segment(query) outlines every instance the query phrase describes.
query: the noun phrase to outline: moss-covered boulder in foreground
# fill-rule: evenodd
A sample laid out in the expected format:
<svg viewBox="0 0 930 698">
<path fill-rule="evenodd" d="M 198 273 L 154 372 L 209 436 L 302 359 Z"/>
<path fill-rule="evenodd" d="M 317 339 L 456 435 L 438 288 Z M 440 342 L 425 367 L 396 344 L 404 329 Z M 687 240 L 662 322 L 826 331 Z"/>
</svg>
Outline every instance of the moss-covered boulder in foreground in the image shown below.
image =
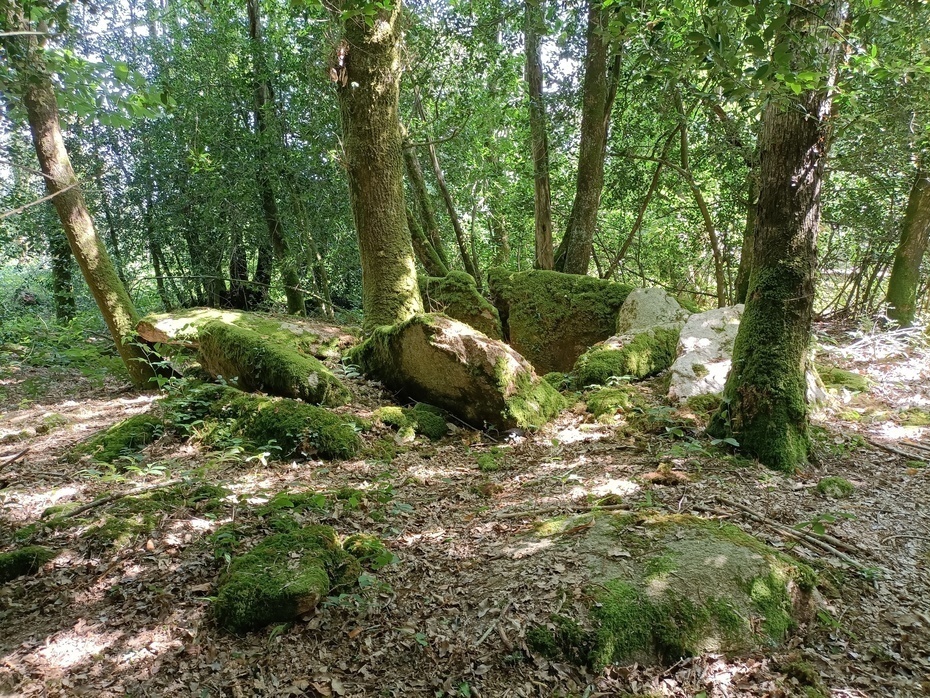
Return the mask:
<svg viewBox="0 0 930 698">
<path fill-rule="evenodd" d="M 299 530 L 270 536 L 248 552 L 234 560 L 221 581 L 213 609 L 215 619 L 222 628 L 238 633 L 259 629 L 270 624 L 291 621 L 311 610 L 336 587 L 352 585 L 358 578 L 360 566 L 356 558 L 341 550 L 332 528 L 325 526 L 311 526 Z"/>
<path fill-rule="evenodd" d="M 71 452 L 73 457 L 89 457 L 98 462 L 111 463 L 123 456 L 127 456 L 137 452 L 160 437 L 165 428 L 162 417 L 156 413 L 143 413 L 118 422 L 106 430 L 98 433 L 74 447 Z"/>
<path fill-rule="evenodd" d="M 246 393 L 231 387 L 214 384 L 198 384 L 166 400 L 162 407 L 167 424 L 182 435 L 189 433 L 194 424 L 203 440 L 209 443 L 235 437 L 244 439 L 257 449 L 272 445 L 278 449 L 278 456 L 289 457 L 298 453 L 328 459 L 350 458 L 360 450 L 361 443 L 354 420 L 324 408 L 285 398 L 272 398 Z"/>
<path fill-rule="evenodd" d="M 504 429 L 516 427 L 530 428 L 541 426 L 555 417 L 565 405 L 564 399 L 551 385 L 540 379 L 526 360 L 503 342 L 494 340 L 466 325 L 441 315 L 419 315 L 399 325 L 378 328 L 367 341 L 349 353 L 347 359 L 403 398 L 425 402 L 445 410 L 477 428 L 489 426 Z"/>
<path fill-rule="evenodd" d="M 0 553 L 0 585 L 22 576 L 33 574 L 47 562 L 51 560 L 56 556 L 57 552 L 43 546 L 28 546 L 6 553 Z"/>
<path fill-rule="evenodd" d="M 499 340 L 503 338 L 500 317 L 497 309 L 479 293 L 474 279 L 467 273 L 460 271 L 451 271 L 446 277 L 419 276 L 419 287 L 423 302 L 427 312 L 444 314 L 468 325 L 491 338 Z"/>
<path fill-rule="evenodd" d="M 239 388 L 249 391 L 262 391 L 278 396 L 303 399 L 308 402 L 337 406 L 348 402 L 350 394 L 343 384 L 316 358 L 299 353 L 293 346 L 262 335 L 253 330 L 214 320 L 203 326 L 199 333 L 199 355 L 203 368 L 215 377 L 220 377 Z"/>
<path fill-rule="evenodd" d="M 593 347 L 578 358 L 573 371 L 576 385 L 580 387 L 591 385 L 604 385 L 610 378 L 624 376 L 636 379 L 646 378 L 669 368 L 675 359 L 680 329 L 673 327 L 657 327 L 632 336 L 623 336 L 613 337 L 606 341 Z"/>
<path fill-rule="evenodd" d="M 543 654 L 600 667 L 613 663 L 673 663 L 679 659 L 705 652 L 750 653 L 782 644 L 799 623 L 808 620 L 812 611 L 811 594 L 817 577 L 806 565 L 760 542 L 733 525 L 687 516 L 663 516 L 643 517 L 600 515 L 576 549 L 580 559 L 586 561 L 591 571 L 591 600 L 585 617 L 552 619 L 527 633 L 531 646 Z M 618 548 L 632 553 L 628 557 L 615 554 Z"/>
<path fill-rule="evenodd" d="M 580 355 L 593 345 L 611 337 L 615 332 L 618 313 L 631 289 L 627 286 L 591 277 L 539 270 L 515 272 L 500 268 L 489 270 L 489 291 L 502 321 L 505 339 L 542 374 L 556 371 L 569 373 Z"/>
<path fill-rule="evenodd" d="M 338 358 L 343 350 L 357 342 L 356 337 L 344 328 L 331 324 L 300 317 L 202 307 L 196 307 L 165 313 L 147 315 L 137 325 L 137 332 L 144 341 L 152 343 L 179 344 L 198 348 L 200 330 L 210 322 L 217 321 L 254 331 L 265 337 L 293 347 L 301 354 L 328 359 Z"/>
</svg>

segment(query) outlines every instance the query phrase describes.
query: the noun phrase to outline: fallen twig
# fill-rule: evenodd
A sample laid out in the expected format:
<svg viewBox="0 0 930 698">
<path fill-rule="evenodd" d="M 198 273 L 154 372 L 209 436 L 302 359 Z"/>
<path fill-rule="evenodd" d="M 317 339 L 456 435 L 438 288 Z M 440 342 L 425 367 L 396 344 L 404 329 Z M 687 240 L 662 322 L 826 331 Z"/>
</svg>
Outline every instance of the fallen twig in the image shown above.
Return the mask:
<svg viewBox="0 0 930 698">
<path fill-rule="evenodd" d="M 837 557 L 853 567 L 862 570 L 868 569 L 868 566 L 864 565 L 825 540 L 821 537 L 811 533 L 789 528 L 760 515 L 741 504 L 718 494 L 716 499 L 722 504 L 736 508 L 752 519 L 776 530 L 782 535 L 814 546 Z M 832 537 L 833 541 L 839 543 L 848 549 L 847 544 Z"/>
<path fill-rule="evenodd" d="M 509 598 L 507 603 L 492 623 L 475 644 L 475 647 L 480 646 L 494 630 L 508 611 L 513 602 Z"/>
<path fill-rule="evenodd" d="M 123 498 L 130 496 L 134 496 L 183 483 L 183 479 L 177 479 L 168 482 L 122 493 L 111 494 L 97 499 L 74 510 L 65 515 L 65 518 L 73 518 L 87 511 Z"/>
<path fill-rule="evenodd" d="M 609 505 L 599 506 L 595 504 L 585 505 L 569 505 L 563 504 L 532 510 L 525 510 L 514 512 L 504 512 L 495 516 L 499 519 L 507 519 L 525 517 L 532 517 L 564 510 L 576 511 L 624 511 L 632 513 L 626 505 Z"/>
<path fill-rule="evenodd" d="M 908 459 L 930 464 L 930 460 L 924 457 L 898 449 L 898 448 L 870 439 L 866 439 L 868 443 L 869 443 L 875 447 L 890 453 L 902 456 Z"/>
<path fill-rule="evenodd" d="M 907 439 L 903 441 L 904 445 L 924 451 L 930 452 L 930 445 L 921 443 Z"/>
<path fill-rule="evenodd" d="M 6 458 L 0 463 L 0 468 L 3 468 L 15 462 L 25 455 L 29 451 L 28 447 L 21 451 Z"/>
</svg>

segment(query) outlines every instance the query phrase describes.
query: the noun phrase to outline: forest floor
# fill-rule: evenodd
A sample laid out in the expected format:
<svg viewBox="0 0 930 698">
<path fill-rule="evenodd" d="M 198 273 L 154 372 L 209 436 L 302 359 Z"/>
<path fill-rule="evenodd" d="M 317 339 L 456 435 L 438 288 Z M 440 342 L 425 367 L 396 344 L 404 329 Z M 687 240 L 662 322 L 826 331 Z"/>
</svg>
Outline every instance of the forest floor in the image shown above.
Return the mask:
<svg viewBox="0 0 930 698">
<path fill-rule="evenodd" d="M 834 406 L 815 415 L 816 463 L 791 478 L 715 448 L 681 413 L 662 406 L 658 381 L 637 386 L 652 406 L 653 428 L 637 432 L 624 419 L 598 423 L 579 404 L 541 432 L 497 438 L 461 428 L 437 443 L 423 441 L 382 449 L 382 457 L 339 462 L 252 460 L 237 450 L 209 451 L 166 437 L 145 449 L 123 472 L 94 470 L 64 457 L 73 444 L 127 416 L 147 411 L 156 395 L 133 392 L 117 381 L 90 379 L 78 370 L 32 368 L 12 357 L 0 374 L 0 459 L 29 450 L 0 471 L 0 549 L 9 549 L 16 540 L 45 544 L 63 551 L 36 574 L 0 586 L 0 696 L 616 696 L 805 696 L 817 682 L 829 696 L 917 696 L 930 692 L 930 467 L 930 419 L 930 351 L 912 338 L 886 334 L 852 340 L 836 331 L 832 343 L 824 333 L 820 361 L 862 372 L 873 381 L 869 393 L 839 395 Z M 773 545 L 789 550 L 820 570 L 825 607 L 787 646 L 758 656 L 697 656 L 669 668 L 611 667 L 597 674 L 532 655 L 525 642 L 526 629 L 582 602 L 586 569 L 574 561 L 575 528 L 545 538 L 533 533 L 537 524 L 554 516 L 587 512 L 595 501 L 726 518 Z M 360 593 L 334 597 L 296 623 L 238 637 L 219 631 L 209 618 L 210 596 L 227 564 L 214 531 L 232 521 L 248 532 L 234 550 L 246 550 L 264 531 L 260 507 L 280 491 L 336 492 L 348 486 L 358 492 L 300 516 L 335 527 L 340 536 L 363 530 L 381 535 L 398 558 Z M 80 503 L 180 478 L 190 494 L 205 483 L 229 490 L 218 502 L 180 495 L 121 536 L 108 538 L 93 528 L 129 498 L 98 505 L 73 527 L 44 527 L 41 513 L 53 504 Z M 822 550 L 798 545 L 783 531 L 803 523 L 819 524 L 848 545 L 856 566 Z M 354 379 L 355 412 L 364 416 L 391 397 L 372 384 Z M 820 477 L 841 476 L 857 486 L 851 497 L 832 501 L 815 493 Z M 495 448 L 501 469 L 482 473 L 476 459 Z M 654 477 L 660 464 L 670 464 L 683 478 Z M 816 670 L 813 678 L 793 669 L 801 659 Z M 364 438 L 391 444 L 387 428 Z M 734 502 L 769 521 L 751 520 Z"/>
</svg>

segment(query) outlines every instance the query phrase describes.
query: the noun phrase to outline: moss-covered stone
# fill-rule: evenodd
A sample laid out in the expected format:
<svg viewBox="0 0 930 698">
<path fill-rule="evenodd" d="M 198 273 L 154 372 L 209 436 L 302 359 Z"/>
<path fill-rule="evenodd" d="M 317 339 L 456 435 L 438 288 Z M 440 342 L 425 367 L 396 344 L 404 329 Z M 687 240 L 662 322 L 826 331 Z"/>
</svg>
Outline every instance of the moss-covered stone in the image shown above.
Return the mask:
<svg viewBox="0 0 930 698">
<path fill-rule="evenodd" d="M 316 358 L 300 354 L 294 347 L 264 336 L 252 330 L 214 320 L 203 326 L 199 333 L 201 365 L 214 377 L 222 376 L 224 380 L 246 391 L 262 391 L 279 396 L 302 399 L 310 403 L 337 406 L 347 403 L 351 395 L 343 384 Z"/>
<path fill-rule="evenodd" d="M 586 403 L 587 411 L 597 417 L 608 415 L 613 415 L 619 412 L 625 412 L 634 408 L 634 399 L 629 389 L 621 387 L 614 388 L 601 388 L 593 391 L 587 396 Z"/>
<path fill-rule="evenodd" d="M 851 482 L 841 477 L 833 476 L 829 476 L 820 479 L 817 484 L 816 491 L 822 496 L 834 499 L 839 499 L 849 497 L 855 491 L 855 487 Z"/>
<path fill-rule="evenodd" d="M 610 378 L 627 376 L 636 379 L 646 378 L 667 369 L 674 362 L 679 333 L 678 328 L 666 328 L 660 327 L 639 333 L 631 338 L 615 338 L 594 347 L 579 357 L 574 367 L 575 384 L 581 386 L 606 384 Z"/>
<path fill-rule="evenodd" d="M 515 272 L 495 267 L 488 272 L 490 294 L 502 321 L 505 339 L 541 373 L 570 371 L 578 357 L 591 346 L 610 337 L 614 332 L 618 313 L 631 289 L 627 286 L 585 276 L 538 270 Z"/>
<path fill-rule="evenodd" d="M 543 376 L 543 380 L 547 382 L 557 390 L 560 391 L 566 390 L 572 387 L 572 375 L 559 372 L 551 372 Z"/>
<path fill-rule="evenodd" d="M 25 547 L 6 553 L 0 553 L 0 585 L 22 576 L 34 574 L 40 568 L 56 556 L 58 552 L 43 546 L 34 545 Z"/>
<path fill-rule="evenodd" d="M 538 378 L 530 365 L 507 345 L 492 339 L 463 324 L 441 315 L 415 316 L 401 325 L 381 327 L 374 331 L 367 341 L 349 353 L 347 359 L 366 373 L 378 379 L 402 398 L 429 403 L 449 412 L 477 429 L 489 426 L 499 428 L 536 428 L 551 420 L 565 405 L 564 398 L 548 384 Z"/>
<path fill-rule="evenodd" d="M 506 451 L 503 447 L 493 446 L 487 452 L 479 454 L 476 460 L 479 469 L 483 472 L 495 472 L 501 469 L 505 463 L 505 455 Z"/>
<path fill-rule="evenodd" d="M 843 388 L 855 392 L 868 392 L 870 385 L 868 378 L 860 374 L 835 367 L 817 365 L 816 370 L 824 384 L 830 388 Z"/>
<path fill-rule="evenodd" d="M 598 668 L 611 663 L 668 663 L 703 652 L 753 652 L 783 642 L 794 625 L 809 614 L 808 598 L 817 576 L 803 564 L 749 536 L 736 527 L 687 516 L 641 516 L 631 527 L 628 514 L 621 525 L 613 526 L 611 517 L 600 515 L 584 528 L 584 538 L 572 540 L 578 558 L 588 560 L 592 570 L 591 602 L 586 616 L 570 625 L 550 623 L 531 634 L 539 651 Z M 613 553 L 618 547 L 636 551 L 636 555 L 619 556 Z"/>
<path fill-rule="evenodd" d="M 248 552 L 234 560 L 221 581 L 213 609 L 214 616 L 221 627 L 237 633 L 260 629 L 272 623 L 291 621 L 311 610 L 336 587 L 351 584 L 358 578 L 360 567 L 357 560 L 343 551 L 330 527 L 312 526 L 270 536 Z"/>
<path fill-rule="evenodd" d="M 99 462 L 112 463 L 120 457 L 132 455 L 161 436 L 165 428 L 162 416 L 152 413 L 144 413 L 121 421 L 75 446 L 71 452 L 74 457 L 88 456 Z"/>
<path fill-rule="evenodd" d="M 418 434 L 426 436 L 431 440 L 438 440 L 445 436 L 448 430 L 447 424 L 440 411 L 420 402 L 412 408 L 403 408 L 395 406 L 380 407 L 375 413 L 375 417 L 385 424 L 398 429 L 398 435 L 402 441 L 412 440 Z"/>
<path fill-rule="evenodd" d="M 427 312 L 444 314 L 468 325 L 491 338 L 501 340 L 503 336 L 498 310 L 479 293 L 474 279 L 464 271 L 452 271 L 445 277 L 419 277 L 419 286 L 424 306 Z"/>
</svg>

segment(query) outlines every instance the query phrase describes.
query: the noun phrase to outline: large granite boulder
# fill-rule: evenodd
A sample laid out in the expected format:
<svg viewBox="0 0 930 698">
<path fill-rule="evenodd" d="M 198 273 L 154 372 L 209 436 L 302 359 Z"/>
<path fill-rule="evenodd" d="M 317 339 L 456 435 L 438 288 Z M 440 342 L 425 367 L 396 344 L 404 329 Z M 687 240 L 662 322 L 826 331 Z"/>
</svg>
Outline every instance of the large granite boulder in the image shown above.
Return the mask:
<svg viewBox="0 0 930 698">
<path fill-rule="evenodd" d="M 625 300 L 617 316 L 616 335 L 634 335 L 640 332 L 660 326 L 673 325 L 682 326 L 691 314 L 689 310 L 684 309 L 675 298 L 662 288 L 637 288 L 632 290 Z"/>
<path fill-rule="evenodd" d="M 671 378 L 668 396 L 674 400 L 683 401 L 696 396 L 722 393 L 731 364 L 733 346 L 744 307 L 739 305 L 715 309 L 690 316 L 681 329 L 677 350 L 677 357 L 671 367 Z"/>
<path fill-rule="evenodd" d="M 499 429 L 539 427 L 555 417 L 565 404 L 564 398 L 550 385 L 538 377 L 530 364 L 512 348 L 500 341 L 492 339 L 465 324 L 442 315 L 418 315 L 399 325 L 379 328 L 361 345 L 350 352 L 346 359 L 403 397 L 438 406 L 476 428 L 494 427 Z"/>
<path fill-rule="evenodd" d="M 631 289 L 627 286 L 591 277 L 540 270 L 517 272 L 496 268 L 488 272 L 489 294 L 500 315 L 505 340 L 534 366 L 541 376 L 551 372 L 570 373 L 577 358 L 595 343 L 606 340 L 615 333 L 617 315 Z"/>
<path fill-rule="evenodd" d="M 436 277 L 420 276 L 418 282 L 424 306 L 429 313 L 441 313 L 466 324 L 494 339 L 502 340 L 503 334 L 498 310 L 479 293 L 474 279 L 467 273 L 460 271 L 452 271 L 444 277 Z"/>
</svg>

